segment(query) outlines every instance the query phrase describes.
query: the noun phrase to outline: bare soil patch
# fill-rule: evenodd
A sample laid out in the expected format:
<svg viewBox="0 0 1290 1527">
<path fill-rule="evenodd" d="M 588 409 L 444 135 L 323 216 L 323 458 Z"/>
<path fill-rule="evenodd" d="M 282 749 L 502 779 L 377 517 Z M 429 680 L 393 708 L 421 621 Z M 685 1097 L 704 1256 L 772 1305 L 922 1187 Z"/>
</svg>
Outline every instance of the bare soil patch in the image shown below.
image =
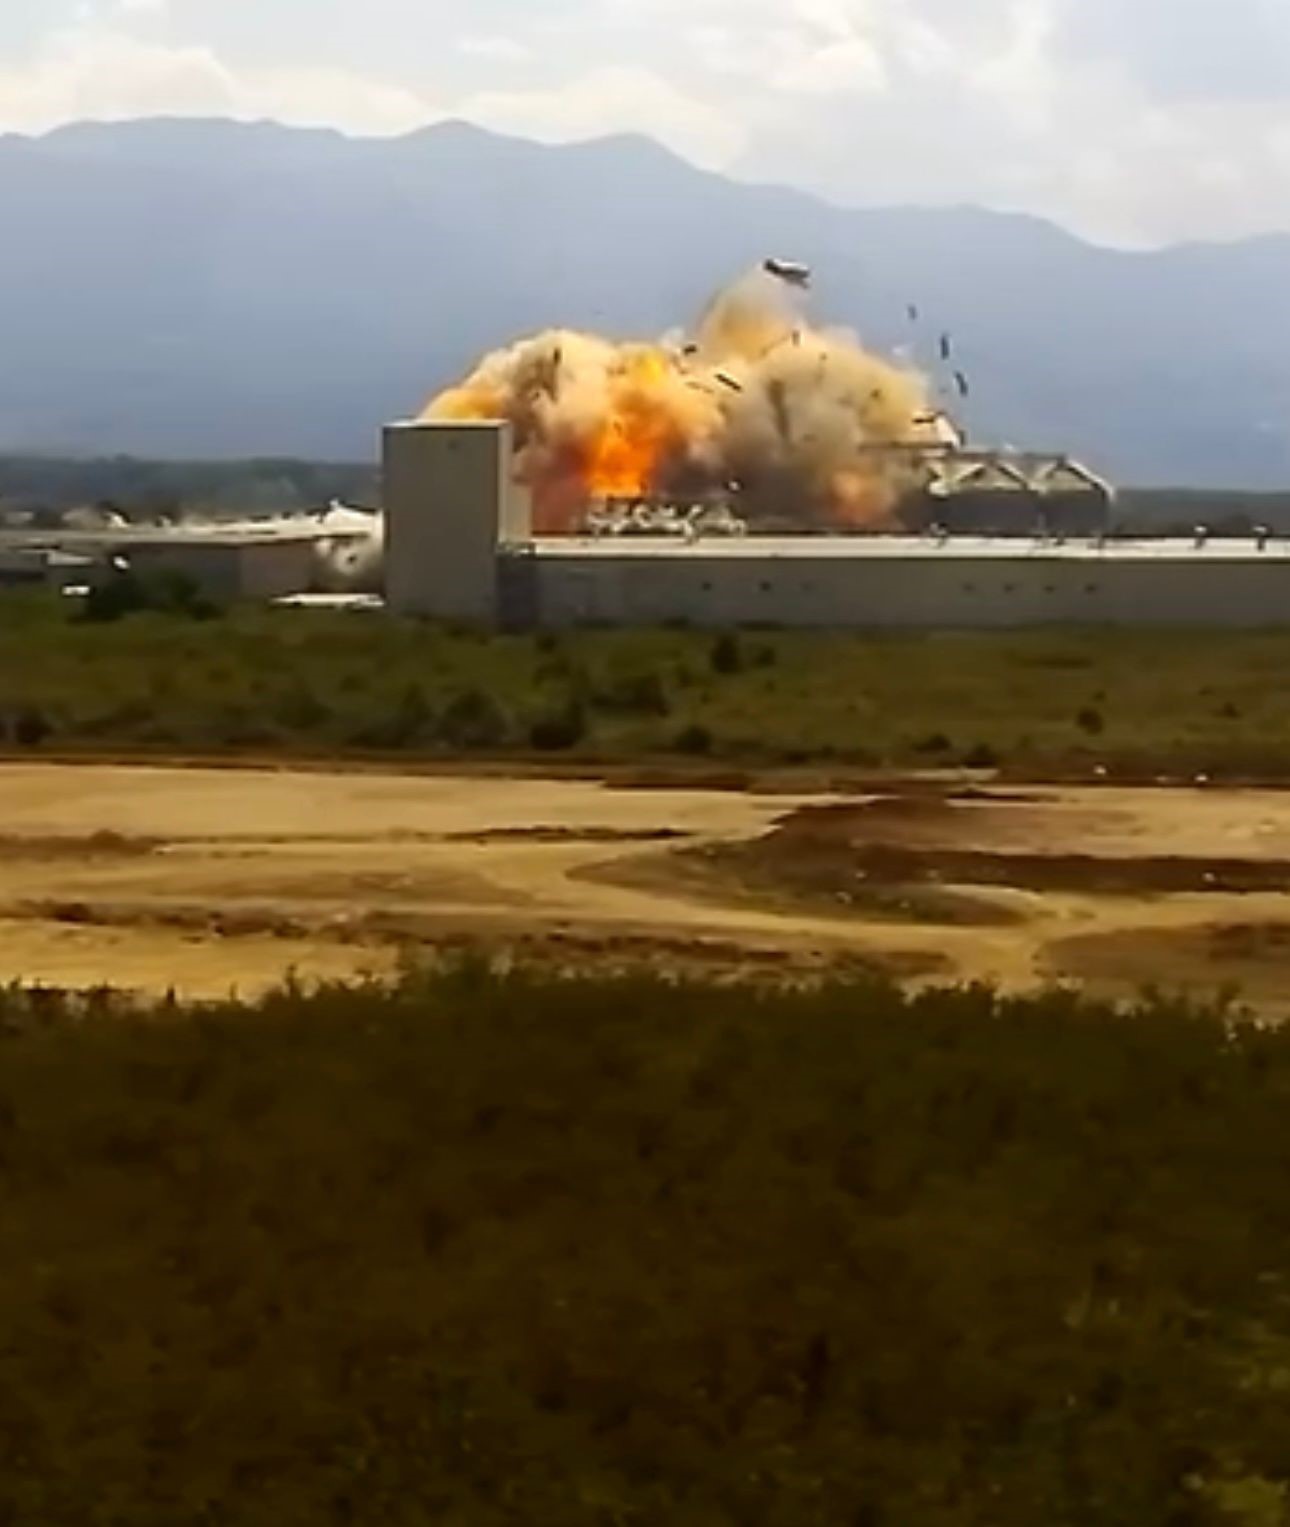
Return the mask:
<svg viewBox="0 0 1290 1527">
<path fill-rule="evenodd" d="M 1094 984 L 1099 991 L 1128 995 L 1150 989 L 1166 991 L 1222 992 L 1265 1010 L 1283 1006 L 1290 987 L 1290 922 L 1202 923 L 1180 927 L 1131 927 L 1053 942 L 1045 954 L 1052 977 Z"/>
<path fill-rule="evenodd" d="M 0 979 L 219 995 L 234 986 L 250 992 L 287 974 L 330 979 L 393 969 L 409 950 L 419 959 L 465 948 L 546 961 L 561 970 L 652 967 L 737 980 L 803 981 L 842 962 L 907 978 L 993 981 L 1015 990 L 1061 974 L 1106 991 L 1155 984 L 1248 984 L 1262 1004 L 1290 1003 L 1290 959 L 1279 954 L 1290 924 L 1290 797 L 1286 793 L 1147 789 L 1010 789 L 943 779 L 887 780 L 869 796 L 671 788 L 616 788 L 604 781 L 409 774 L 77 767 L 29 764 L 0 767 L 0 861 L 4 866 Z"/>
<path fill-rule="evenodd" d="M 0 862 L 24 859 L 45 861 L 63 859 L 71 860 L 144 857 L 160 851 L 165 845 L 161 840 L 122 834 L 109 829 L 84 835 L 32 835 L 0 834 Z"/>
<path fill-rule="evenodd" d="M 667 827 L 636 829 L 623 829 L 611 827 L 573 827 L 549 825 L 545 826 L 485 829 L 480 831 L 449 834 L 442 840 L 450 843 L 483 846 L 523 843 L 545 845 L 576 844 L 613 845 L 664 843 L 681 841 L 693 837 L 692 833 Z"/>
<path fill-rule="evenodd" d="M 928 826 L 939 839 L 996 831 L 1013 837 L 1028 831 L 1040 840 L 1050 828 L 1040 812 L 1032 822 L 1024 808 L 1008 807 L 1005 820 L 964 814 L 951 799 L 883 799 L 866 804 L 808 807 L 785 818 L 774 830 L 754 841 L 700 850 L 707 865 L 749 883 L 779 884 L 790 890 L 834 894 L 861 886 L 944 886 L 999 887 L 1030 892 L 1068 892 L 1107 896 L 1275 892 L 1290 892 L 1290 858 L 1068 852 L 1059 839 L 1048 849 L 990 851 L 943 842 L 929 844 L 919 841 Z"/>
<path fill-rule="evenodd" d="M 762 839 L 746 843 L 707 845 L 677 851 L 664 858 L 630 858 L 589 866 L 575 873 L 587 883 L 638 888 L 670 896 L 691 898 L 697 905 L 737 905 L 785 912 L 791 910 L 846 922 L 869 922 L 967 928 L 1003 928 L 1025 923 L 1027 914 L 997 898 L 957 886 L 937 885 L 891 875 L 870 875 L 852 859 L 830 855 L 826 864 L 815 857 L 779 852 Z"/>
</svg>

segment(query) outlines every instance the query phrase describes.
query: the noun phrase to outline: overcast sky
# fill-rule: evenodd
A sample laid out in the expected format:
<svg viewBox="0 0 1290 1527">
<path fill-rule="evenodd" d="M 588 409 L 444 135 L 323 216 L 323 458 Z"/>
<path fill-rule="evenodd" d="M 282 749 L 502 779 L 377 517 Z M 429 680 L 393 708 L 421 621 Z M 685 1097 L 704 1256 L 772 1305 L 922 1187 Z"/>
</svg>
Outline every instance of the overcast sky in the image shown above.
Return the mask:
<svg viewBox="0 0 1290 1527">
<path fill-rule="evenodd" d="M 784 181 L 851 203 L 972 202 L 1045 214 L 1095 239 L 1135 245 L 1290 229 L 1290 0 L 452 0 L 0 0 L 0 129 L 36 132 L 71 119 L 182 113 L 267 117 L 369 133 L 399 132 L 448 115 L 551 141 L 627 129 L 648 132 L 697 163 L 740 177 Z"/>
</svg>

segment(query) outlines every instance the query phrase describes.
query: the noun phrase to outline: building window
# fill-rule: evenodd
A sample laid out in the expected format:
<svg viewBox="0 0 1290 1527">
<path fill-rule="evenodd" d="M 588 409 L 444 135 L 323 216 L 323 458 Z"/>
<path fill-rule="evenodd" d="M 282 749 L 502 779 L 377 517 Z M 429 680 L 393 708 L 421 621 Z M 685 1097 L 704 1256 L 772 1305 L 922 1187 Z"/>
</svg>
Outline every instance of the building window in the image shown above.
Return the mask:
<svg viewBox="0 0 1290 1527">
<path fill-rule="evenodd" d="M 1010 583 L 1003 585 L 1002 591 L 1004 595 L 1012 595 L 1015 591 L 1015 585 Z"/>
<path fill-rule="evenodd" d="M 761 593 L 766 594 L 770 593 L 772 591 L 772 587 L 771 583 L 763 581 L 759 586 Z"/>
<path fill-rule="evenodd" d="M 972 595 L 976 593 L 976 585 L 970 582 L 964 584 L 962 587 L 962 591 L 966 594 Z"/>
<path fill-rule="evenodd" d="M 711 581 L 704 581 L 701 585 L 701 591 L 706 594 L 709 594 L 713 592 L 713 585 Z"/>
</svg>

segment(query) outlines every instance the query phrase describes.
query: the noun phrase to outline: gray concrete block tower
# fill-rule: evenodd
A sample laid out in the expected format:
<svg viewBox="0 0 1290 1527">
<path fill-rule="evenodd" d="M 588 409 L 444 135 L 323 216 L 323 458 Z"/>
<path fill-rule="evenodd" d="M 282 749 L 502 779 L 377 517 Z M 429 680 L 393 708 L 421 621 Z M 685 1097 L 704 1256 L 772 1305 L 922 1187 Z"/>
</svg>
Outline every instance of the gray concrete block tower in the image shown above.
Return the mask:
<svg viewBox="0 0 1290 1527">
<path fill-rule="evenodd" d="M 506 422 L 433 422 L 397 423 L 386 428 L 383 441 L 384 495 L 386 510 L 386 601 L 393 613 L 492 623 L 498 615 L 498 544 L 513 534 L 527 534 L 523 500 L 511 483 L 512 431 Z"/>
</svg>

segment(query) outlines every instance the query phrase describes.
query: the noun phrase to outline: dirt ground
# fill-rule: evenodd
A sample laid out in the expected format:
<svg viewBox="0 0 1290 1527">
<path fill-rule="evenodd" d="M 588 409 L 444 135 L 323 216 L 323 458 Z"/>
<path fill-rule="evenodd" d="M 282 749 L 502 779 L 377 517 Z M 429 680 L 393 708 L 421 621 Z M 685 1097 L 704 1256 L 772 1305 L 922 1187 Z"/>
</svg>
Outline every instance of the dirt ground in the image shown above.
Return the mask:
<svg viewBox="0 0 1290 1527">
<path fill-rule="evenodd" d="M 846 960 L 880 965 L 911 979 L 983 979 L 1020 989 L 1055 979 L 1079 980 L 1098 992 L 1125 994 L 1149 985 L 1208 993 L 1235 987 L 1267 1011 L 1290 1008 L 1290 793 L 1251 791 L 1083 788 L 967 789 L 886 786 L 875 798 L 617 787 L 586 781 L 216 769 L 21 765 L 0 766 L 0 978 L 73 988 L 101 984 L 203 997 L 260 991 L 292 972 L 307 980 L 386 974 L 406 953 L 465 946 L 548 955 L 564 964 L 658 962 L 674 968 L 794 977 Z"/>
</svg>

